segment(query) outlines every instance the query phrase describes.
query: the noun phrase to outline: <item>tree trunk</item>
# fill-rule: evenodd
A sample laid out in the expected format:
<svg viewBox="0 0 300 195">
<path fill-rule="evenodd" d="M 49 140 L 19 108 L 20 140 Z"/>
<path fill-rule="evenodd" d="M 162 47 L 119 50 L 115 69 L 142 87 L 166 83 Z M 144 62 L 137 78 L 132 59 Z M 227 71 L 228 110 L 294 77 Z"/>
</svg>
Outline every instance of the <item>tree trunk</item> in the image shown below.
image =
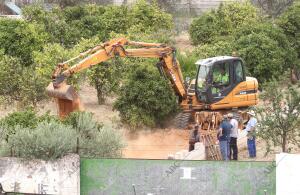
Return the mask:
<svg viewBox="0 0 300 195">
<path fill-rule="evenodd" d="M 103 94 L 100 86 L 96 86 L 97 93 L 98 103 L 100 105 L 104 104 L 105 103 L 105 99 L 104 94 Z"/>
<path fill-rule="evenodd" d="M 285 132 L 283 133 L 282 142 L 282 152 L 286 152 L 287 138 L 287 136 Z"/>
</svg>

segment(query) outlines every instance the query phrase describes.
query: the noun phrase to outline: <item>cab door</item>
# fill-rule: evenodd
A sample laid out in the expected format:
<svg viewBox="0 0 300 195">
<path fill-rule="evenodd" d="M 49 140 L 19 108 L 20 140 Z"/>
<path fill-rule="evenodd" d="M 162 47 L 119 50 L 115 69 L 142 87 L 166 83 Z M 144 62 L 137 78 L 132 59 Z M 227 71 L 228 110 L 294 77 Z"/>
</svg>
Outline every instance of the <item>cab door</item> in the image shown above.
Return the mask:
<svg viewBox="0 0 300 195">
<path fill-rule="evenodd" d="M 236 103 L 238 107 L 238 102 L 242 102 L 247 101 L 247 84 L 245 76 L 245 72 L 243 64 L 244 63 L 240 60 L 234 60 L 233 63 L 233 84 L 235 87 L 233 88 L 232 95 L 232 103 Z"/>
</svg>

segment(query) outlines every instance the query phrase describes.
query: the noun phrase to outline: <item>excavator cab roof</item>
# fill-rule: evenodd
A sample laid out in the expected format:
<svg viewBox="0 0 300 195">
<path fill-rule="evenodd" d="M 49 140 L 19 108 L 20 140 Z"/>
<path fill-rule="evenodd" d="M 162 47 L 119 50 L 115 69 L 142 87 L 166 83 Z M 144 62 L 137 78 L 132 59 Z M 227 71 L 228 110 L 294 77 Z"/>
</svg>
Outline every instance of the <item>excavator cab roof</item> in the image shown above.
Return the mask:
<svg viewBox="0 0 300 195">
<path fill-rule="evenodd" d="M 237 59 L 241 59 L 239 57 L 225 56 L 218 56 L 216 57 L 215 57 L 203 59 L 198 60 L 195 64 L 197 65 L 212 66 L 214 63 L 222 61 Z"/>
</svg>

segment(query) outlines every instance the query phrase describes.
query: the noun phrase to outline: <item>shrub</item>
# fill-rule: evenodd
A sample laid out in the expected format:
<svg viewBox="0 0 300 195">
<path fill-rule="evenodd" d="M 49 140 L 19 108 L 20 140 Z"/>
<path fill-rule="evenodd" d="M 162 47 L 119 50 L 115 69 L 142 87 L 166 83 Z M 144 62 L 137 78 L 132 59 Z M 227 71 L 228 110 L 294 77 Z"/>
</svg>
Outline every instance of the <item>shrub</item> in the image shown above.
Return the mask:
<svg viewBox="0 0 300 195">
<path fill-rule="evenodd" d="M 222 3 L 217 10 L 213 10 L 193 20 L 189 30 L 192 42 L 196 45 L 201 44 L 211 43 L 215 41 L 221 37 L 230 35 L 232 33 L 240 26 L 246 23 L 250 23 L 252 21 L 256 21 L 259 19 L 256 8 L 249 3 L 230 3 L 223 5 Z"/>
<path fill-rule="evenodd" d="M 36 158 L 40 159 L 49 160 L 59 158 L 73 151 L 76 145 L 76 132 L 69 126 L 64 125 L 56 121 L 52 121 L 48 122 L 40 122 L 34 129 L 29 128 L 25 128 L 20 126 L 16 126 L 15 129 L 16 133 L 9 138 L 7 143 L 7 147 L 11 148 L 14 152 L 16 156 L 24 158 Z"/>
<path fill-rule="evenodd" d="M 162 29 L 165 30 L 171 30 L 173 26 L 172 16 L 159 8 L 157 3 L 155 2 L 149 3 L 148 4 L 146 0 L 138 0 L 135 5 L 134 5 L 130 11 L 130 16 L 129 14 L 131 25 L 137 25 L 140 27 L 140 31 L 143 32 L 148 32 L 146 31 L 154 32 Z"/>
<path fill-rule="evenodd" d="M 36 128 L 37 125 L 42 122 L 48 122 L 50 121 L 59 120 L 55 117 L 50 115 L 49 112 L 45 113 L 44 115 L 38 116 L 34 110 L 35 109 L 28 107 L 30 108 L 26 108 L 24 111 L 17 111 L 9 114 L 5 117 L 0 120 L 0 126 L 2 126 L 4 136 L 7 142 L 10 136 L 16 133 L 16 128 L 17 126 L 21 128 L 27 128 L 31 129 Z"/>
<path fill-rule="evenodd" d="M 79 143 L 78 147 L 78 151 L 81 156 L 92 158 L 97 157 L 106 158 L 117 157 L 121 157 L 121 150 L 124 146 L 122 139 L 121 134 L 117 132 L 112 128 L 96 122 L 92 117 L 92 113 L 80 112 L 73 112 L 64 122 L 72 127 L 76 130 Z"/>
<path fill-rule="evenodd" d="M 277 27 L 269 23 L 260 23 L 262 24 L 250 25 L 246 25 L 239 29 L 236 34 L 236 40 L 234 43 L 236 49 L 239 55 L 244 59 L 247 64 L 247 67 L 249 71 L 253 76 L 257 77 L 260 82 L 264 82 L 267 81 L 273 77 L 278 78 L 284 72 L 288 70 L 292 67 L 296 59 L 296 55 L 294 51 L 283 32 Z"/>
<path fill-rule="evenodd" d="M 153 68 L 144 66 L 137 66 L 133 71 L 133 72 L 129 74 L 128 79 L 124 83 L 120 90 L 120 95 L 116 101 L 114 107 L 116 109 L 120 112 L 120 114 L 122 121 L 130 125 L 134 129 L 143 125 L 147 125 L 152 127 L 158 124 L 169 116 L 173 114 L 177 111 L 177 106 L 176 97 L 168 82 L 159 75 L 158 71 Z"/>
<path fill-rule="evenodd" d="M 20 62 L 21 67 L 28 66 L 32 63 L 32 55 L 33 51 L 38 51 L 42 50 L 42 48 L 47 39 L 46 33 L 42 31 L 42 29 L 34 23 L 30 24 L 24 21 L 20 20 L 15 20 L 0 18 L 0 42 L 1 48 L 4 52 L 4 54 L 15 57 L 19 58 L 21 63 Z"/>
<path fill-rule="evenodd" d="M 293 49 L 294 47 L 296 51 L 298 56 L 298 59 L 300 59 L 300 13 L 300 2 L 294 2 L 294 4 L 290 7 L 278 18 L 277 23 L 279 26 L 279 27 L 283 29 L 283 31 L 289 40 L 292 45 Z"/>
<path fill-rule="evenodd" d="M 58 120 L 56 117 L 49 115 L 49 112 L 39 117 L 33 110 L 29 109 L 25 111 L 12 113 L 0 121 L 0 139 L 1 155 L 7 155 L 10 153 L 14 156 L 26 158 L 34 158 L 48 160 L 59 158 L 71 152 L 78 152 L 79 155 L 85 157 L 99 157 L 104 158 L 121 157 L 121 150 L 124 146 L 121 134 L 119 133 L 111 127 L 104 126 L 92 119 L 92 113 L 78 112 L 73 113 L 63 121 Z"/>
<path fill-rule="evenodd" d="M 195 63 L 200 59 L 198 55 L 194 52 L 187 52 L 185 53 L 181 52 L 177 52 L 177 60 L 179 61 L 182 71 L 184 78 L 188 77 L 192 79 L 196 78 L 197 68 L 196 64 Z"/>
</svg>

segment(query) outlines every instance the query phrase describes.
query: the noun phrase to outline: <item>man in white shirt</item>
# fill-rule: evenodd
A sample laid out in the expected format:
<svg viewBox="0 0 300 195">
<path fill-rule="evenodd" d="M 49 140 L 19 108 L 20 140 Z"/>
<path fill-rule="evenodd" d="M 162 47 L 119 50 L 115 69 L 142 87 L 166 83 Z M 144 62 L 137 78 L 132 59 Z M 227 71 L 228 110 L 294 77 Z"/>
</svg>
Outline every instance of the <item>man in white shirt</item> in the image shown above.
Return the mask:
<svg viewBox="0 0 300 195">
<path fill-rule="evenodd" d="M 237 145 L 238 129 L 238 121 L 234 118 L 232 113 L 229 113 L 228 116 L 229 120 L 230 118 L 230 123 L 232 126 L 230 134 L 230 147 L 229 156 L 230 160 L 237 160 L 238 158 L 238 149 Z"/>
<path fill-rule="evenodd" d="M 243 130 L 247 131 L 247 143 L 249 155 L 250 158 L 255 158 L 256 156 L 256 140 L 255 142 L 256 135 L 256 131 L 257 119 L 255 117 L 255 112 L 251 110 L 252 111 L 246 112 L 248 113 L 250 117 L 249 121 L 248 121 L 245 129 Z"/>
</svg>

